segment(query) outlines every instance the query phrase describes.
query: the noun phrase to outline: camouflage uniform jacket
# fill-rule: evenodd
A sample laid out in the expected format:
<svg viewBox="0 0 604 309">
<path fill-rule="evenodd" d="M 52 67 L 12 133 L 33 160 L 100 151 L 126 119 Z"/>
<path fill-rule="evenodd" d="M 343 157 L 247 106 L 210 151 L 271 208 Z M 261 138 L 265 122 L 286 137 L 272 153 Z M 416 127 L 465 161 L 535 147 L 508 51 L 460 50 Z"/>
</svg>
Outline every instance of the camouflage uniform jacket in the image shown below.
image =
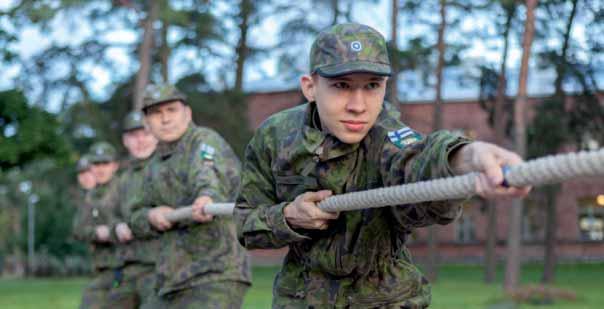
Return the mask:
<svg viewBox="0 0 604 309">
<path fill-rule="evenodd" d="M 95 270 L 100 270 L 117 267 L 120 264 L 117 258 L 116 247 L 117 242 L 115 238 L 111 238 L 109 242 L 97 242 L 95 228 L 100 225 L 106 225 L 110 228 L 115 222 L 115 210 L 116 204 L 111 202 L 111 192 L 117 189 L 117 179 L 115 177 L 106 184 L 99 185 L 89 192 L 88 192 L 84 202 L 78 209 L 74 218 L 72 233 L 77 240 L 87 242 L 91 244 L 92 265 Z"/>
<path fill-rule="evenodd" d="M 423 137 L 413 131 L 411 138 L 395 143 L 389 139 L 388 134 L 401 129 L 411 131 L 390 114 L 383 110 L 374 126 L 359 144 L 345 144 L 320 130 L 315 104 L 305 104 L 271 116 L 258 130 L 246 149 L 245 163 L 242 175 L 242 187 L 235 210 L 239 240 L 247 249 L 290 247 L 282 269 L 275 280 L 273 306 L 278 307 L 281 302 L 294 309 L 293 301 L 323 309 L 327 304 L 336 307 L 377 307 L 390 306 L 420 308 L 430 303 L 430 290 L 427 281 L 413 264 L 405 244 L 406 238 L 413 228 L 436 224 L 448 224 L 460 214 L 460 205 L 441 202 L 397 206 L 339 213 L 339 218 L 331 222 L 326 231 L 291 229 L 284 217 L 283 208 L 303 192 L 327 189 L 337 194 L 413 182 L 452 175 L 448 162 L 450 152 L 469 141 L 465 138 L 442 131 Z"/>
<path fill-rule="evenodd" d="M 199 127 L 192 124 L 178 141 L 171 143 L 159 143 L 158 148 L 146 168 L 143 183 L 144 197 L 140 205 L 145 206 L 135 211 L 130 219 L 130 226 L 136 236 L 160 235 L 161 249 L 158 253 L 156 272 L 159 296 L 206 283 L 231 280 L 249 283 L 251 277 L 246 250 L 236 240 L 236 229 L 231 218 L 223 217 L 215 217 L 211 222 L 178 224 L 168 231 L 161 234 L 153 229 L 147 218 L 150 207 L 161 206 L 179 207 L 190 205 L 200 196 L 210 196 L 214 202 L 233 202 L 239 190 L 240 162 L 228 144 L 215 132 L 207 128 Z"/>
<path fill-rule="evenodd" d="M 149 161 L 149 159 L 140 160 L 132 158 L 118 179 L 118 185 L 113 197 L 117 205 L 115 214 L 117 218 L 116 223 L 122 222 L 127 223 L 132 214 L 133 207 L 141 202 L 144 193 L 143 184 L 144 168 Z M 137 238 L 125 244 L 118 244 L 118 258 L 123 265 L 130 263 L 155 264 L 156 256 L 160 249 L 158 237 L 151 236 L 149 237 Z M 110 230 L 115 234 L 115 226 Z M 117 235 L 113 236 L 117 239 Z"/>
</svg>

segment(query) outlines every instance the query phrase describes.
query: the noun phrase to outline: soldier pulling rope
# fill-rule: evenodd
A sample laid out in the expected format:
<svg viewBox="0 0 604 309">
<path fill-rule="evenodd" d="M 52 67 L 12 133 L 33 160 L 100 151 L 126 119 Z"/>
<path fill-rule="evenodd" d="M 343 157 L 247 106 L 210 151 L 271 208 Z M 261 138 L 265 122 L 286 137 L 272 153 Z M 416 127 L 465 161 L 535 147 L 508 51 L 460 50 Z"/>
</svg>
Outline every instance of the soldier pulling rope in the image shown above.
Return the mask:
<svg viewBox="0 0 604 309">
<path fill-rule="evenodd" d="M 475 181 L 478 173 L 471 173 L 465 175 L 396 186 L 343 194 L 327 198 L 318 205 L 323 211 L 336 212 L 423 202 L 468 198 L 477 194 Z M 582 176 L 595 176 L 604 174 L 604 148 L 596 151 L 589 151 L 549 156 L 529 161 L 509 168 L 505 172 L 505 182 L 510 186 L 518 187 L 527 186 L 535 186 L 563 181 Z M 204 206 L 204 213 L 212 215 L 232 215 L 234 204 L 230 203 L 217 203 Z M 188 206 L 179 208 L 166 216 L 170 222 L 177 222 L 190 219 L 192 214 L 192 208 Z"/>
</svg>

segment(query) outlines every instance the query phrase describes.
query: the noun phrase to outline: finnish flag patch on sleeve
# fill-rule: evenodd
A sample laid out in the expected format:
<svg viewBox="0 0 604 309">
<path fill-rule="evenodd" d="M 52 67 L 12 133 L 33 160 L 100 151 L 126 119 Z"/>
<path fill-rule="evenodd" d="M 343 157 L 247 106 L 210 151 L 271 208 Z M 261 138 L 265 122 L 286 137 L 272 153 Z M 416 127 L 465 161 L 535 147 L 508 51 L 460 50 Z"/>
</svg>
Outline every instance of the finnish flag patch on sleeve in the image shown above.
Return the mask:
<svg viewBox="0 0 604 309">
<path fill-rule="evenodd" d="M 418 133 L 407 127 L 394 131 L 388 132 L 388 137 L 391 142 L 399 148 L 402 149 L 408 145 L 418 141 L 421 139 L 421 135 Z"/>
<path fill-rule="evenodd" d="M 207 161 L 213 161 L 214 159 L 215 152 L 215 148 L 204 143 L 200 147 L 199 153 L 202 160 Z"/>
</svg>

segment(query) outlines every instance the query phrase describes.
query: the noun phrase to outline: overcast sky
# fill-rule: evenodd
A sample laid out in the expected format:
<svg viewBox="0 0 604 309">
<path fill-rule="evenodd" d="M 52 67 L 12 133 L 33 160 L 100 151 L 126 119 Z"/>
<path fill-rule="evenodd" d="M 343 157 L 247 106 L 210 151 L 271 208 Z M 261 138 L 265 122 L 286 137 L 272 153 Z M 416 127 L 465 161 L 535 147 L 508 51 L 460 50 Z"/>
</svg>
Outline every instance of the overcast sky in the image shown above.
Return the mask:
<svg viewBox="0 0 604 309">
<path fill-rule="evenodd" d="M 16 46 L 22 57 L 28 57 L 53 43 L 64 44 L 76 44 L 92 33 L 85 20 L 79 20 L 76 14 L 52 23 L 52 35 L 44 35 L 34 27 L 19 29 L 19 41 Z M 175 81 L 192 66 L 204 68 L 211 83 L 217 88 L 224 86 L 224 74 L 219 73 L 226 66 L 233 65 L 234 57 L 232 48 L 225 46 L 216 46 L 217 50 L 226 57 L 202 59 L 193 51 L 185 51 L 171 56 L 171 80 Z M 390 14 L 390 0 L 382 0 L 377 4 L 358 3 L 355 7 L 353 20 L 373 27 L 387 37 L 392 33 L 389 26 Z M 245 82 L 250 85 L 259 80 L 267 80 L 280 81 L 280 76 L 277 67 L 275 57 L 267 57 L 259 61 L 247 63 Z M 259 27 L 253 28 L 248 41 L 260 46 L 271 46 L 277 43 L 281 16 L 271 16 L 264 19 Z M 85 71 L 95 79 L 89 84 L 92 96 L 98 100 L 106 99 L 110 94 L 113 85 L 109 72 L 99 65 L 90 63 L 85 66 Z M 493 63 L 499 63 L 500 43 L 491 43 L 490 47 L 478 39 L 473 39 L 471 48 L 465 50 L 463 60 L 471 62 L 478 60 Z M 117 74 L 124 78 L 137 70 L 137 63 L 129 58 L 125 49 L 117 47 L 109 50 L 106 55 L 121 69 Z M 114 42 L 131 43 L 137 41 L 137 34 L 125 28 L 108 33 L 103 39 Z M 465 18 L 462 23 L 461 30 L 478 29 L 492 29 L 491 21 L 478 18 Z M 13 87 L 10 79 L 20 73 L 18 67 L 2 65 L 3 77 L 0 81 L 0 88 L 5 89 Z M 421 33 L 427 29 L 409 29 L 402 21 L 399 30 L 399 43 L 404 46 L 406 40 Z M 517 39 L 513 38 L 508 63 L 508 67 L 517 67 L 520 61 L 521 53 Z M 574 28 L 573 37 L 578 38 L 584 37 L 584 28 L 580 25 Z M 12 6 L 13 0 L 0 1 L 0 10 Z M 236 41 L 235 31 L 230 31 L 227 38 L 231 42 Z M 58 110 L 58 103 L 48 105 L 49 110 Z M 449 34 L 447 41 L 455 41 L 456 38 Z M 217 7 L 218 14 L 227 8 Z M 0 23 L 6 24 L 6 20 L 0 19 Z M 54 98 L 48 98 L 52 102 Z"/>
</svg>

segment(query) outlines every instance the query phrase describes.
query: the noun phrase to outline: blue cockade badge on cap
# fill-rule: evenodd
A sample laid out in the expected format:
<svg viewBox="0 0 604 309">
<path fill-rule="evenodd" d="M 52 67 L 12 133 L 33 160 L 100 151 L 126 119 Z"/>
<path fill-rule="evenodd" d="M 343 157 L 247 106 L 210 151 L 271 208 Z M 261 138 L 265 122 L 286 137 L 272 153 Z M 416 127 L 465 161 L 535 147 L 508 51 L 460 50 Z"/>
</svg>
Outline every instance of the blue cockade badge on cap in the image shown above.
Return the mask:
<svg viewBox="0 0 604 309">
<path fill-rule="evenodd" d="M 388 137 L 392 143 L 396 145 L 398 148 L 402 149 L 406 146 L 420 140 L 421 136 L 420 134 L 407 127 L 394 131 L 388 132 Z"/>
</svg>

